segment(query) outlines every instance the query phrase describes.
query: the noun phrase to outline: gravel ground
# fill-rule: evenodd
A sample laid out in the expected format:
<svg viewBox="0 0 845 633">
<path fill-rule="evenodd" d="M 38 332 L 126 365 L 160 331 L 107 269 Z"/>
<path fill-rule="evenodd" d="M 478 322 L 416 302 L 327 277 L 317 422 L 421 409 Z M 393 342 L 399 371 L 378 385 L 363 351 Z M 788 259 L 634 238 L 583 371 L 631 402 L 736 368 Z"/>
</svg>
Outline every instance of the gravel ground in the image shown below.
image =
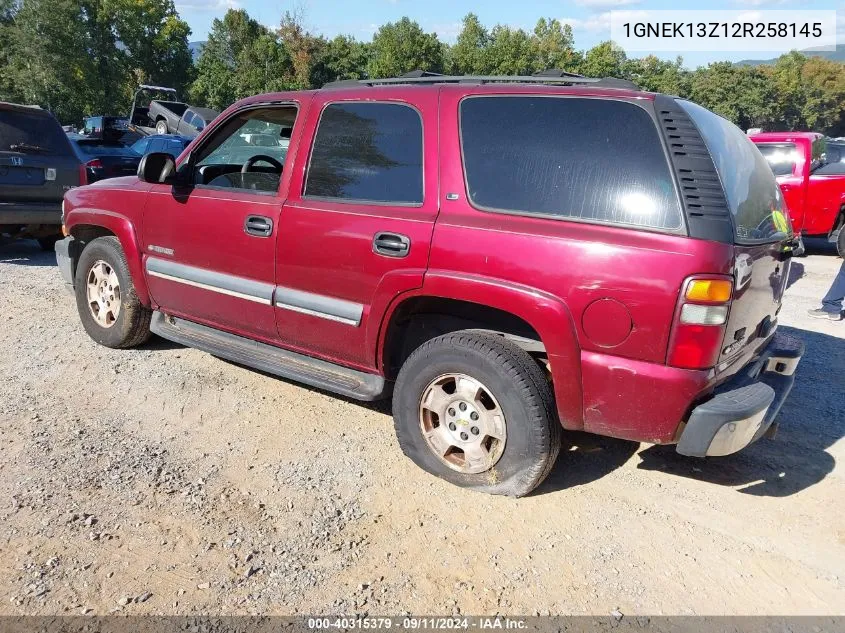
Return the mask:
<svg viewBox="0 0 845 633">
<path fill-rule="evenodd" d="M 0 614 L 253 614 L 362 613 L 675 614 L 842 614 L 845 603 L 845 513 L 843 509 L 845 324 L 811 320 L 804 315 L 824 293 L 840 262 L 823 244 L 795 263 L 781 327 L 804 338 L 808 348 L 792 395 L 782 411 L 780 435 L 734 456 L 703 461 L 681 458 L 670 449 L 570 433 L 551 477 L 532 497 L 517 500 L 461 491 L 420 471 L 401 455 L 385 405 L 364 406 L 263 375 L 157 339 L 140 350 L 116 351 L 97 346 L 82 331 L 72 296 L 64 292 L 53 255 L 40 252 L 34 241 L 0 244 Z"/>
</svg>

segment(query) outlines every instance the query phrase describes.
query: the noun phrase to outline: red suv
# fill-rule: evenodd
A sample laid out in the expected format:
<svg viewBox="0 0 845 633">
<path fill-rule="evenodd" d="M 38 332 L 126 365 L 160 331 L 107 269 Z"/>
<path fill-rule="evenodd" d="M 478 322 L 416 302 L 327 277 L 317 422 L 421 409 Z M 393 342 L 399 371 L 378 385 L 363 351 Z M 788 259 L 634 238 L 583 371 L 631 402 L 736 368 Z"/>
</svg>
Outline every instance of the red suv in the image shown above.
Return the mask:
<svg viewBox="0 0 845 633">
<path fill-rule="evenodd" d="M 572 77 L 418 77 L 331 84 L 317 91 L 257 95 L 232 105 L 176 159 L 166 154 L 145 155 L 136 177 L 112 179 L 73 190 L 65 196 L 65 239 L 56 247 L 60 269 L 75 293 L 82 324 L 93 340 L 115 349 L 140 345 L 151 333 L 289 379 L 364 401 L 392 396 L 398 445 L 420 467 L 457 485 L 499 494 L 525 495 L 543 481 L 557 457 L 563 428 L 652 443 L 676 443 L 680 454 L 698 456 L 731 454 L 775 429 L 774 418 L 792 386 L 803 344 L 775 331 L 791 255 L 781 192 L 764 157 L 737 127 L 698 105 L 677 98 L 639 91 L 620 82 Z"/>
</svg>

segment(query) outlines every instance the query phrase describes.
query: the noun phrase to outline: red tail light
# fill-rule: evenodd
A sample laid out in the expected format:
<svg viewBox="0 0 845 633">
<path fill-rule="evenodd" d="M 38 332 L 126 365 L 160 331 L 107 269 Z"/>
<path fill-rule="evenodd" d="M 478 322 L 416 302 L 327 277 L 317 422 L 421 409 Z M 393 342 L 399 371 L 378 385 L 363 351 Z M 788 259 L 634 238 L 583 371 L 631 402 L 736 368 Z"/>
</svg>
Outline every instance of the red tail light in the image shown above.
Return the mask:
<svg viewBox="0 0 845 633">
<path fill-rule="evenodd" d="M 96 158 L 91 160 L 86 163 L 86 167 L 94 169 L 99 169 L 103 167 L 103 165 L 100 159 Z"/>
<path fill-rule="evenodd" d="M 671 366 L 690 369 L 706 369 L 714 367 L 718 361 L 725 332 L 732 294 L 732 281 L 728 278 L 709 275 L 690 277 L 684 281 L 674 320 L 667 358 L 667 363 Z"/>
<path fill-rule="evenodd" d="M 87 168 L 85 164 L 80 164 L 79 169 L 79 182 L 80 186 L 88 184 L 88 179 Z"/>
</svg>

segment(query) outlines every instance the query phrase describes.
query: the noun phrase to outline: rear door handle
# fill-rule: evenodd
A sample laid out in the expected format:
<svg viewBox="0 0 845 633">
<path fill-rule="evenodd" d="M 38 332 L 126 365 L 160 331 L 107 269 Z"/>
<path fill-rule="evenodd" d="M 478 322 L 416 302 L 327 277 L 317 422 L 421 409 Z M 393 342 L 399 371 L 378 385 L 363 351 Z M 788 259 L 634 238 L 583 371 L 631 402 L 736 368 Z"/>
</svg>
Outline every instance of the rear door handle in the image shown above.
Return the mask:
<svg viewBox="0 0 845 633">
<path fill-rule="evenodd" d="M 410 240 L 407 236 L 390 232 L 379 232 L 374 236 L 373 245 L 373 252 L 384 256 L 400 258 L 405 257 L 409 254 L 410 248 Z"/>
<path fill-rule="evenodd" d="M 273 226 L 273 222 L 269 217 L 254 215 L 248 215 L 244 224 L 244 229 L 247 234 L 260 237 L 267 237 L 272 234 Z"/>
</svg>

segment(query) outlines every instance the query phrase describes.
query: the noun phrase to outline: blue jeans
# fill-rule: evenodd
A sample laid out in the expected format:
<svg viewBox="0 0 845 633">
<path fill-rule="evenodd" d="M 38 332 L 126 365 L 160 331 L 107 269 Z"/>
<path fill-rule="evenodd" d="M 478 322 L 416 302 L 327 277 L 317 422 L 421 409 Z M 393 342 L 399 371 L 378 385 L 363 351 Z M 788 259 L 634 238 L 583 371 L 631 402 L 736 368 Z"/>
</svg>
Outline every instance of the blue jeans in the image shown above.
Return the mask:
<svg viewBox="0 0 845 633">
<path fill-rule="evenodd" d="M 842 310 L 842 302 L 845 297 L 845 261 L 844 259 L 842 265 L 833 282 L 829 290 L 822 301 L 822 309 L 835 314 L 839 314 Z"/>
</svg>

